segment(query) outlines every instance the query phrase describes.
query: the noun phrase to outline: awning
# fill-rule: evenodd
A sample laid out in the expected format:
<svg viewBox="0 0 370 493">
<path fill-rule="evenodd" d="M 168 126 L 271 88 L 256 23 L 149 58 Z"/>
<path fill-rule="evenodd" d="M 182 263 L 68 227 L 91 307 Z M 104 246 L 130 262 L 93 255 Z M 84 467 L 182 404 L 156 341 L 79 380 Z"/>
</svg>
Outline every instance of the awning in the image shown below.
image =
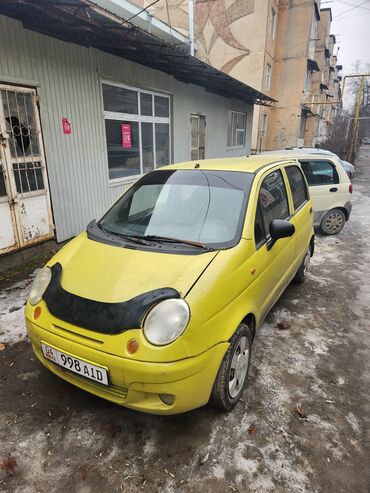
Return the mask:
<svg viewBox="0 0 370 493">
<path fill-rule="evenodd" d="M 39 33 L 87 47 L 92 47 L 97 49 L 161 71 L 173 76 L 179 81 L 195 84 L 203 87 L 207 90 L 220 96 L 239 99 L 247 103 L 270 106 L 275 100 L 232 77 L 216 69 L 192 56 L 175 46 L 134 25 L 126 20 L 98 6 L 89 0 L 9 0 L 0 3 L 0 14 L 14 18 L 22 22 L 25 28 Z"/>
</svg>

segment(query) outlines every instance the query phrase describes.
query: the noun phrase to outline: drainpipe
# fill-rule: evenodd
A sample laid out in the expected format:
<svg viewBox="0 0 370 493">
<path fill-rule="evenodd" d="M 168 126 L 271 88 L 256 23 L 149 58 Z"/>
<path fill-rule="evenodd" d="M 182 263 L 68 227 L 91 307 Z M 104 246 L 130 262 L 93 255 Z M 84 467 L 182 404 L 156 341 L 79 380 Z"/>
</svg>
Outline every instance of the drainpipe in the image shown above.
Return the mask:
<svg viewBox="0 0 370 493">
<path fill-rule="evenodd" d="M 189 41 L 190 55 L 194 57 L 194 0 L 189 0 Z"/>
</svg>

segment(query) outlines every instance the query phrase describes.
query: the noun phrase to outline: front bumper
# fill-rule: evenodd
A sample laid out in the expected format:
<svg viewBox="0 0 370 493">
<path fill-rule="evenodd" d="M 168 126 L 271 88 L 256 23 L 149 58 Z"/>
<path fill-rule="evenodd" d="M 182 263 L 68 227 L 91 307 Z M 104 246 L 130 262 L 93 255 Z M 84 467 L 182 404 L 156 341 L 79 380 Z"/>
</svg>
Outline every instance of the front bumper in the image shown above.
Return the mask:
<svg viewBox="0 0 370 493">
<path fill-rule="evenodd" d="M 42 328 L 30 320 L 26 319 L 27 330 L 35 353 L 38 358 L 47 368 L 58 376 L 84 390 L 125 407 L 153 414 L 176 414 L 188 411 L 204 405 L 208 402 L 215 378 L 224 355 L 230 345 L 226 342 L 218 344 L 200 355 L 173 362 L 159 363 L 143 362 L 113 355 L 97 349 L 70 340 Z M 50 361 L 45 359 L 41 350 L 41 342 L 49 344 L 59 350 L 86 361 L 108 368 L 110 385 L 104 386 L 64 369 Z M 169 394 L 175 396 L 175 402 L 170 405 L 164 403 L 160 398 L 160 394 Z"/>
</svg>

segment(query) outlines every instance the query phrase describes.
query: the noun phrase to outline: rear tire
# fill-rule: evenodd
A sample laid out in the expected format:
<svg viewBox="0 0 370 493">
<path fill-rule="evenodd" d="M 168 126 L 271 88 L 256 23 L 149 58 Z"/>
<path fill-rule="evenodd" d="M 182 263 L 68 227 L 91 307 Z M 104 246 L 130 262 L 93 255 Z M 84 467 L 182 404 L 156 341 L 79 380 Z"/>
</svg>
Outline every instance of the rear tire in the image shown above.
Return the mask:
<svg viewBox="0 0 370 493">
<path fill-rule="evenodd" d="M 307 276 L 309 269 L 311 254 L 311 245 L 310 245 L 307 250 L 304 258 L 293 280 L 294 282 L 299 283 L 303 283 L 305 280 Z"/>
<path fill-rule="evenodd" d="M 320 227 L 323 234 L 328 235 L 335 235 L 341 232 L 345 224 L 346 220 L 345 214 L 342 210 L 338 209 L 332 209 L 327 212 L 323 218 L 321 222 L 321 226 Z"/>
<path fill-rule="evenodd" d="M 230 346 L 225 354 L 219 369 L 217 375 L 212 391 L 210 399 L 210 404 L 215 407 L 224 411 L 229 411 L 233 408 L 240 398 L 245 387 L 246 386 L 250 363 L 250 359 L 253 337 L 250 329 L 247 324 L 241 323 L 230 340 Z"/>
</svg>

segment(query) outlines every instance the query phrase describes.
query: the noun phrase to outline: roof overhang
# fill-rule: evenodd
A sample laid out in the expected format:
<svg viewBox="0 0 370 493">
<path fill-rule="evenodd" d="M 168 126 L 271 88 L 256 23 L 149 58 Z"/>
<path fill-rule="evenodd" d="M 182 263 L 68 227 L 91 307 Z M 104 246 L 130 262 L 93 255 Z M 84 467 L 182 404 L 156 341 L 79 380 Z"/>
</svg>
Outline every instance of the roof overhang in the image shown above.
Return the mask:
<svg viewBox="0 0 370 493">
<path fill-rule="evenodd" d="M 9 0 L 0 3 L 0 14 L 14 18 L 22 22 L 24 28 L 68 42 L 97 49 L 167 73 L 182 82 L 195 84 L 203 87 L 207 90 L 223 97 L 239 99 L 249 104 L 256 104 L 270 106 L 275 100 L 223 72 L 216 69 L 194 57 L 179 47 L 154 35 L 114 13 L 107 10 L 89 0 Z"/>
</svg>

